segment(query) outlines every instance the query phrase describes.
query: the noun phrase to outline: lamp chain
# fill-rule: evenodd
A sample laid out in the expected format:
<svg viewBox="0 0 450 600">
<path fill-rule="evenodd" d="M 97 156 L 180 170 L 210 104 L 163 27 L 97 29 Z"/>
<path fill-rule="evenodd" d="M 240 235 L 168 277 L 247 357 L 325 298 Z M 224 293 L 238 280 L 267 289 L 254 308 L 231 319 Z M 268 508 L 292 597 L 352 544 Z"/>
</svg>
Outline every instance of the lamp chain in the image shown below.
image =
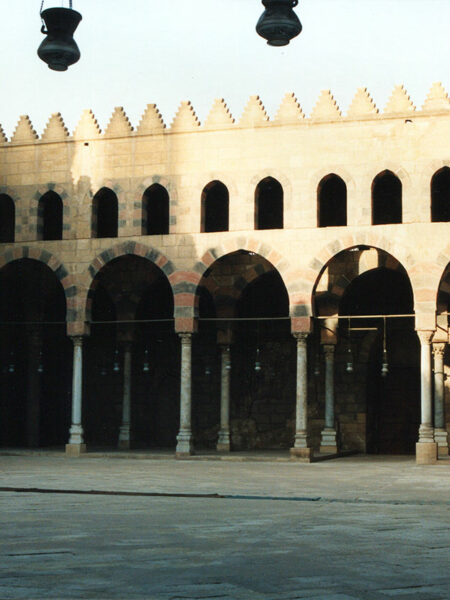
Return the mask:
<svg viewBox="0 0 450 600">
<path fill-rule="evenodd" d="M 40 13 L 41 15 L 43 8 L 44 4 L 44 0 L 41 1 Z M 69 8 L 71 9 L 73 8 L 72 4 L 72 0 L 69 0 Z"/>
</svg>

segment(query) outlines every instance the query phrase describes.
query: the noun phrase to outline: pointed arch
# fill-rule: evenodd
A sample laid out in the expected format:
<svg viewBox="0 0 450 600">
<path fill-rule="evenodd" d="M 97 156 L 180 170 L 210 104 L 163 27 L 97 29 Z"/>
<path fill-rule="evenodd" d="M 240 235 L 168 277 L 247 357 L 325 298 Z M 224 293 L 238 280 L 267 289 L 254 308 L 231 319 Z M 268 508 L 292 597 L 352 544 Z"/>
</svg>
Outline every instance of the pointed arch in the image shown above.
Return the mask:
<svg viewBox="0 0 450 600">
<path fill-rule="evenodd" d="M 13 199 L 6 194 L 0 194 L 0 243 L 10 243 L 14 242 L 15 236 L 15 205 Z"/>
<path fill-rule="evenodd" d="M 62 240 L 63 234 L 63 203 L 61 197 L 54 190 L 49 190 L 40 197 L 38 204 L 38 220 L 37 227 L 38 239 L 43 240 Z"/>
<path fill-rule="evenodd" d="M 227 188 L 220 180 L 214 180 L 207 184 L 203 190 L 201 200 L 201 232 L 217 232 L 229 230 L 229 193 Z"/>
<path fill-rule="evenodd" d="M 283 188 L 279 181 L 269 176 L 259 182 L 255 190 L 255 229 L 259 230 L 268 229 L 282 229 L 284 226 L 284 195 Z"/>
<path fill-rule="evenodd" d="M 143 235 L 165 235 L 169 233 L 170 217 L 170 204 L 169 193 L 165 187 L 158 183 L 154 183 L 145 190 L 142 199 L 143 218 L 142 221 L 142 231 Z"/>
<path fill-rule="evenodd" d="M 317 221 L 318 227 L 339 226 L 347 226 L 347 188 L 344 179 L 333 173 L 327 175 L 321 180 L 317 189 L 317 212 L 318 210 Z"/>
<path fill-rule="evenodd" d="M 391 224 L 397 224 L 402 223 L 402 183 L 398 176 L 388 169 L 378 174 L 374 179 L 372 183 L 372 225 Z"/>
<path fill-rule="evenodd" d="M 110 238 L 117 237 L 118 233 L 118 198 L 114 191 L 106 187 L 102 187 L 95 195 L 93 199 L 92 210 L 92 235 L 96 238 Z"/>
<path fill-rule="evenodd" d="M 450 222 L 450 167 L 445 166 L 434 174 L 431 180 L 431 222 Z"/>
</svg>

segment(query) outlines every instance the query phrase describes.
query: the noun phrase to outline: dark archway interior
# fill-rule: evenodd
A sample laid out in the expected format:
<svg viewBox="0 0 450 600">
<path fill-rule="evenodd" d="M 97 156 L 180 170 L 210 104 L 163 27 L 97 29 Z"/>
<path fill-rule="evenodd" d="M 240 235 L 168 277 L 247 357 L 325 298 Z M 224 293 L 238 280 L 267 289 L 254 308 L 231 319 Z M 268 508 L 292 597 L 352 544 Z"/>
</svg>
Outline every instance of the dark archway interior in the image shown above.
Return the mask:
<svg viewBox="0 0 450 600">
<path fill-rule="evenodd" d="M 92 447 L 116 447 L 122 418 L 123 384 L 123 360 L 125 344 L 131 344 L 132 360 L 131 395 L 131 444 L 133 448 L 160 447 L 173 447 L 178 429 L 179 369 L 179 342 L 174 332 L 173 317 L 174 303 L 171 287 L 164 273 L 152 263 L 142 258 L 130 255 L 118 258 L 107 264 L 99 273 L 94 283 L 95 289 L 92 294 L 92 319 L 91 334 L 86 346 L 86 386 L 84 404 L 86 443 Z"/>
<path fill-rule="evenodd" d="M 446 222 L 450 221 L 450 168 L 444 167 L 433 176 L 431 184 L 431 218 L 432 222 Z"/>
<path fill-rule="evenodd" d="M 59 195 L 52 191 L 49 191 L 40 198 L 38 207 L 39 221 L 38 227 L 41 229 L 42 240 L 61 240 L 63 235 L 63 204 Z"/>
<path fill-rule="evenodd" d="M 110 238 L 117 237 L 118 233 L 118 200 L 116 194 L 111 190 L 107 188 L 103 188 L 98 191 L 93 200 L 94 224 L 96 221 L 96 238 Z"/>
<path fill-rule="evenodd" d="M 143 222 L 144 235 L 165 235 L 169 233 L 170 217 L 170 208 L 169 195 L 166 189 L 159 184 L 153 184 L 144 192 L 143 199 L 143 211 L 144 215 Z"/>
<path fill-rule="evenodd" d="M 229 196 L 228 191 L 225 185 L 219 181 L 213 181 L 204 188 L 202 196 L 202 232 L 211 232 L 228 231 L 229 227 Z"/>
<path fill-rule="evenodd" d="M 283 214 L 284 210 L 283 193 L 283 189 L 280 183 L 275 179 L 271 177 L 267 177 L 260 182 L 257 187 L 255 193 L 255 227 L 257 230 L 272 229 L 283 229 Z"/>
<path fill-rule="evenodd" d="M 60 446 L 67 442 L 70 423 L 72 356 L 72 345 L 66 334 L 65 318 L 66 306 L 64 290 L 54 274 L 45 264 L 29 259 L 22 259 L 8 264 L 0 272 L 0 359 L 3 366 L 1 374 L 0 427 L 0 442 L 2 446 L 17 447 L 23 446 L 36 447 Z"/>
<path fill-rule="evenodd" d="M 0 194 L 0 243 L 7 243 L 14 242 L 15 232 L 15 206 L 13 201 L 7 194 Z"/>
<path fill-rule="evenodd" d="M 320 183 L 318 191 L 318 227 L 337 226 L 343 226 L 347 225 L 347 191 L 345 182 L 341 178 L 336 175 L 329 175 Z"/>
<path fill-rule="evenodd" d="M 251 319 L 258 318 L 271 320 L 250 320 L 236 323 L 235 336 L 236 343 L 232 345 L 231 400 L 232 441 L 233 449 L 266 449 L 287 448 L 291 445 L 294 432 L 295 390 L 295 343 L 290 333 L 290 319 L 272 320 L 289 315 L 289 301 L 287 292 L 279 273 L 274 270 L 260 275 L 257 279 L 245 287 L 237 303 L 236 312 L 238 317 Z M 258 366 L 262 367 L 259 371 L 254 368 Z"/>
<path fill-rule="evenodd" d="M 372 225 L 391 224 L 395 224 L 402 223 L 402 185 L 398 177 L 389 171 L 385 171 L 377 176 L 374 181 L 372 187 Z"/>
<path fill-rule="evenodd" d="M 354 378 L 355 395 L 357 382 L 362 370 L 366 369 L 365 384 L 366 410 L 366 449 L 368 453 L 393 454 L 413 454 L 420 424 L 420 345 L 414 329 L 414 318 L 386 318 L 386 340 L 387 360 L 389 371 L 386 377 L 382 377 L 381 371 L 384 332 L 383 319 L 367 319 L 351 320 L 351 327 L 378 327 L 366 364 L 357 366 L 365 336 L 371 334 L 363 331 L 348 331 L 348 323 L 343 323 L 340 329 L 345 351 L 350 344 L 355 362 Z M 347 288 L 340 306 L 340 315 L 413 314 L 413 297 L 411 285 L 404 270 L 392 270 L 385 268 L 379 268 L 367 272 L 354 279 Z"/>
</svg>

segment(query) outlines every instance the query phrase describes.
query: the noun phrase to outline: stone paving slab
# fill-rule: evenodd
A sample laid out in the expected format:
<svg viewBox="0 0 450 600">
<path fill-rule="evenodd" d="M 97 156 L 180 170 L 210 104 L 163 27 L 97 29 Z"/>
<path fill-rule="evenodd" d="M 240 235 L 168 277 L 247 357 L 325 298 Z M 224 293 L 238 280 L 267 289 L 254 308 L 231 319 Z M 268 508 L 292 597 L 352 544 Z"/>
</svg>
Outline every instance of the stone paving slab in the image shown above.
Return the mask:
<svg viewBox="0 0 450 600">
<path fill-rule="evenodd" d="M 438 467 L 419 467 L 410 459 L 383 460 L 354 457 L 331 463 L 304 464 L 288 463 L 216 463 L 95 459 L 87 461 L 44 456 L 36 457 L 0 457 L 0 487 L 54 487 L 58 493 L 0 491 L 0 599 L 63 599 L 75 600 L 108 599 L 192 600 L 196 599 L 283 600 L 450 600 L 450 472 Z M 107 492 L 157 490 L 174 494 L 166 497 L 113 495 Z M 179 493 L 236 493 L 228 498 L 178 497 Z M 106 494 L 59 493 L 66 489 L 104 489 Z"/>
<path fill-rule="evenodd" d="M 187 493 L 269 496 L 295 498 L 384 502 L 450 502 L 450 470 L 439 465 L 416 465 L 413 458 L 389 458 L 358 456 L 311 464 L 291 462 L 275 463 L 242 462 L 234 463 L 165 460 L 152 461 L 130 460 L 116 460 L 108 458 L 75 459 L 62 456 L 0 456 L 0 487 L 14 487 L 45 488 L 65 490 L 99 490 L 121 492 L 182 494 Z"/>
</svg>

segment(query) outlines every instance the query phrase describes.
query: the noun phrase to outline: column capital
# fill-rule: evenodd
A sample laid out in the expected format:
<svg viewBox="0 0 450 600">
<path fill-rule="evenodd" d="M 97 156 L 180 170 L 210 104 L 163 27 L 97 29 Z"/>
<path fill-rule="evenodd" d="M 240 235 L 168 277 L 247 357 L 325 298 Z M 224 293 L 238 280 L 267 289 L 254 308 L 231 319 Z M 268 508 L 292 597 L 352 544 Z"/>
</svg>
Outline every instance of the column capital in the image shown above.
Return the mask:
<svg viewBox="0 0 450 600">
<path fill-rule="evenodd" d="M 421 345 L 430 345 L 434 334 L 434 330 L 416 330 L 418 336 L 420 341 Z"/>
<path fill-rule="evenodd" d="M 83 343 L 84 339 L 85 336 L 70 336 L 71 339 L 74 345 L 74 346 L 78 346 L 81 347 Z"/>
<path fill-rule="evenodd" d="M 177 334 L 180 338 L 182 344 L 187 344 L 191 342 L 191 339 L 193 334 L 189 332 L 178 332 L 178 334 Z"/>
<path fill-rule="evenodd" d="M 331 357 L 334 355 L 335 351 L 335 345 L 333 344 L 323 344 L 323 349 L 325 356 L 326 359 Z"/>
<path fill-rule="evenodd" d="M 307 343 L 307 339 L 309 335 L 309 332 L 294 332 L 292 333 L 293 337 L 297 340 L 298 345 L 306 347 Z"/>
<path fill-rule="evenodd" d="M 446 343 L 444 342 L 437 342 L 439 343 L 434 342 L 432 345 L 432 350 L 434 355 L 439 357 L 443 357 L 445 352 L 446 347 Z"/>
</svg>

